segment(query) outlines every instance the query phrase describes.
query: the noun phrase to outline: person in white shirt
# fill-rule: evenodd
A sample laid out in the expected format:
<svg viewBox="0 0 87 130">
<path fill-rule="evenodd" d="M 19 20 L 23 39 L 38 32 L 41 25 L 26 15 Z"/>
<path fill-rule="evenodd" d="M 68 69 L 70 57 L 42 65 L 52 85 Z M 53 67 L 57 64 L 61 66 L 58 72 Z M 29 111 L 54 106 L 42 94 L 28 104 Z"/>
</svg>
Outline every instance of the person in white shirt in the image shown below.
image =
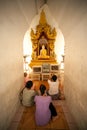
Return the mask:
<svg viewBox="0 0 87 130">
<path fill-rule="evenodd" d="M 51 79 L 48 79 L 49 88 L 48 92 L 48 96 L 49 95 L 53 98 L 51 99 L 55 99 L 55 100 L 59 98 L 59 81 L 56 75 L 53 75 Z"/>
</svg>

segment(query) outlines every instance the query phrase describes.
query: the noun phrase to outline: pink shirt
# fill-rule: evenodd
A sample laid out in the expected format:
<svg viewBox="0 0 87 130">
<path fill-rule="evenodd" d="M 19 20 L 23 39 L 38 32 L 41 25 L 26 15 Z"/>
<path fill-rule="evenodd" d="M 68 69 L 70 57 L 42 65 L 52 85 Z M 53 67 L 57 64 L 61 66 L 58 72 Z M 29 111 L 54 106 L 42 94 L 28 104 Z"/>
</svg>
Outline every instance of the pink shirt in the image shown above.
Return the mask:
<svg viewBox="0 0 87 130">
<path fill-rule="evenodd" d="M 42 126 L 47 124 L 51 118 L 51 113 L 49 107 L 49 106 L 51 102 L 51 97 L 49 96 L 35 96 L 35 99 L 34 99 L 36 106 L 35 118 L 36 122 L 37 125 Z"/>
</svg>

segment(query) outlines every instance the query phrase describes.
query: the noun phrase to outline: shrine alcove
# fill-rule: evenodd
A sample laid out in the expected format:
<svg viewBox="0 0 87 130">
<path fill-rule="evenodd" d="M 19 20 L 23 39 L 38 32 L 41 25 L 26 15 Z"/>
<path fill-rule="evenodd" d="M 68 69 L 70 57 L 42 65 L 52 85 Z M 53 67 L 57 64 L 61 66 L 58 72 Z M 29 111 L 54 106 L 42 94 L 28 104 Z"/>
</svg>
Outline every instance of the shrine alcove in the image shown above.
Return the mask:
<svg viewBox="0 0 87 130">
<path fill-rule="evenodd" d="M 54 45 L 55 40 L 57 33 L 56 34 L 56 29 L 54 28 L 52 29 L 50 25 L 47 23 L 45 14 L 43 10 L 42 11 L 40 15 L 40 18 L 39 23 L 36 27 L 36 28 L 35 32 L 31 27 L 30 37 L 31 35 L 32 47 L 32 59 L 30 64 L 31 68 L 33 65 L 42 65 L 44 63 L 50 63 L 54 64 L 52 63 L 56 64 L 57 63 L 56 58 L 55 52 L 54 49 L 55 46 Z"/>
</svg>

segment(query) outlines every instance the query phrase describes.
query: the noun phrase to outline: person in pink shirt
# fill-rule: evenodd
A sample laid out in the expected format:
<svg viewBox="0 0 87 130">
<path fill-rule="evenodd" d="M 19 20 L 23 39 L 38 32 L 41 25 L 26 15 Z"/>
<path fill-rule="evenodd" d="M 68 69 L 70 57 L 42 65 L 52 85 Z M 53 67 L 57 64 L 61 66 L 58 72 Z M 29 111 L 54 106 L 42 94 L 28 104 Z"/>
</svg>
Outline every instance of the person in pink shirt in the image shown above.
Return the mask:
<svg viewBox="0 0 87 130">
<path fill-rule="evenodd" d="M 46 92 L 46 88 L 45 85 L 41 84 L 40 87 L 40 93 L 42 93 L 38 96 L 37 94 L 34 99 L 36 107 L 35 114 L 35 119 L 36 123 L 38 126 L 42 126 L 48 124 L 48 122 L 52 119 L 53 115 L 55 118 L 57 115 L 57 113 L 54 106 L 53 107 L 51 96 L 47 96 Z"/>
</svg>

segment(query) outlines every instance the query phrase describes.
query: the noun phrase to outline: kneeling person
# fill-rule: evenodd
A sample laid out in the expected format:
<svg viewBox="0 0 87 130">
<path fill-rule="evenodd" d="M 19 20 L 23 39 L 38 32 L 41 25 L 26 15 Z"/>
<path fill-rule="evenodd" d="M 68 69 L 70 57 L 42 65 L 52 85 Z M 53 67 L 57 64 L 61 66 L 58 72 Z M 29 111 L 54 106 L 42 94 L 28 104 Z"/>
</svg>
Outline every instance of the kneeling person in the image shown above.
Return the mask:
<svg viewBox="0 0 87 130">
<path fill-rule="evenodd" d="M 49 88 L 48 92 L 48 96 L 49 94 L 52 98 L 53 99 L 58 99 L 59 97 L 59 81 L 56 75 L 53 75 L 51 79 L 48 79 Z"/>
</svg>

